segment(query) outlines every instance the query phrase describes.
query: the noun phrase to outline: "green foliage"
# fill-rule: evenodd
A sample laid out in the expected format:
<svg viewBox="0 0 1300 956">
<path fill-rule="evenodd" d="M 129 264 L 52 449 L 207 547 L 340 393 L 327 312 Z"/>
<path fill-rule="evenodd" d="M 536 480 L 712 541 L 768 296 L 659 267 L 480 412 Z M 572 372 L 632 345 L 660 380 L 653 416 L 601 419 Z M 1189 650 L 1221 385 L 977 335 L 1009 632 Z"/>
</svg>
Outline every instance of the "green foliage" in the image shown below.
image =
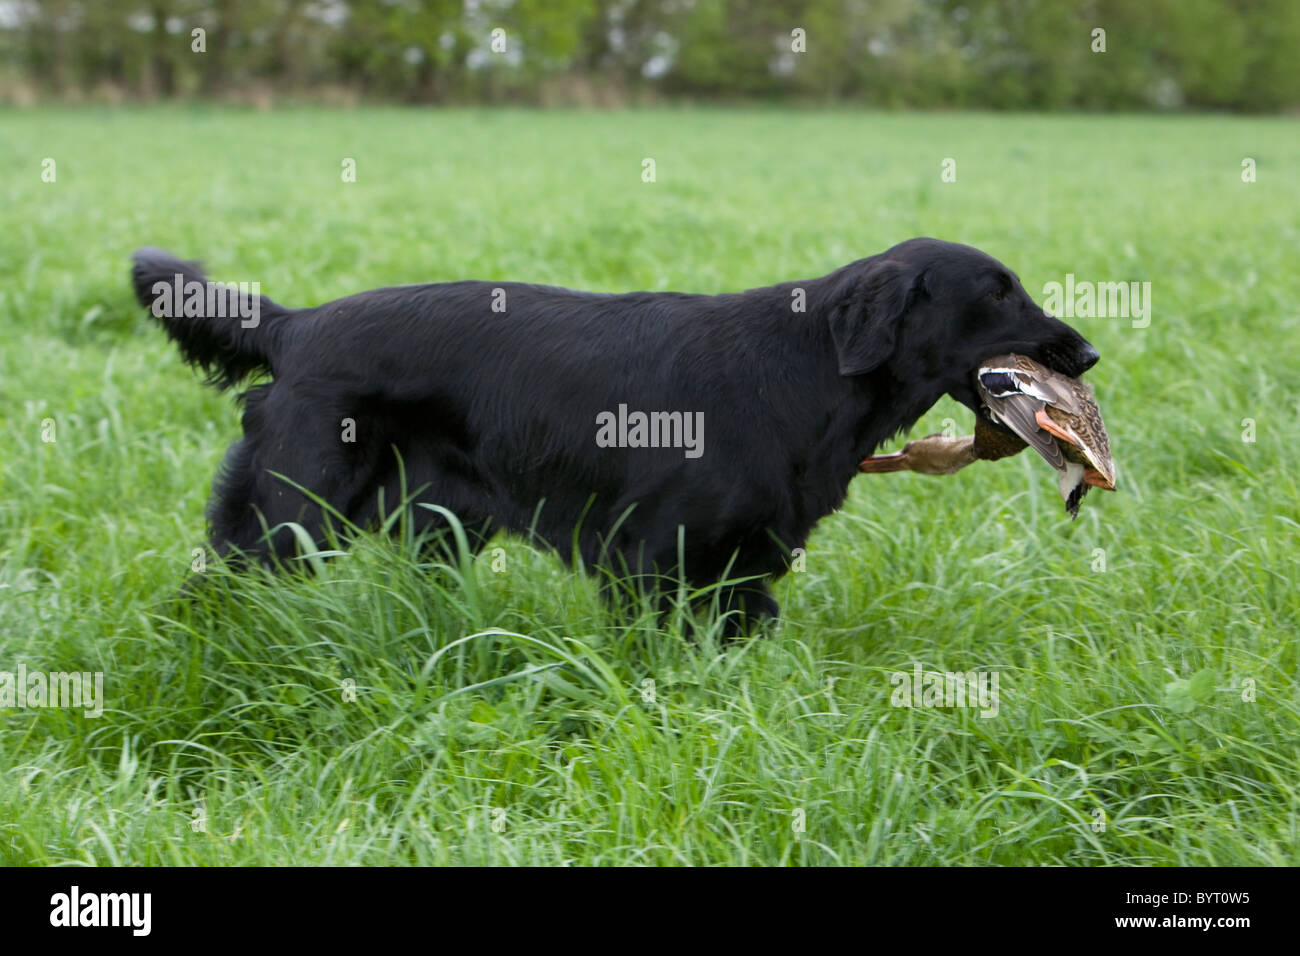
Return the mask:
<svg viewBox="0 0 1300 956">
<path fill-rule="evenodd" d="M 643 99 L 852 100 L 885 107 L 1028 109 L 1163 109 L 1183 106 L 1251 111 L 1278 110 L 1300 106 L 1300 73 L 1293 61 L 1300 44 L 1300 6 L 1291 0 L 1093 0 L 1069 3 L 1049 0 L 705 0 L 694 2 L 639 0 L 342 0 L 323 5 L 296 0 L 112 0 L 50 0 L 14 5 L 0 26 L 0 101 L 5 100 L 7 75 L 16 98 L 35 90 L 67 97 L 246 96 L 261 104 L 274 95 L 291 99 L 341 97 L 437 102 L 617 103 Z M 193 29 L 206 30 L 207 49 L 192 50 Z M 1094 47 L 1095 30 L 1105 31 L 1105 52 Z M 505 48 L 493 48 L 493 31 L 504 31 Z M 800 30 L 806 47 L 796 51 L 792 38 Z"/>
<path fill-rule="evenodd" d="M 1165 685 L 1165 706 L 1178 713 L 1183 714 L 1191 713 L 1198 705 L 1206 702 L 1213 692 L 1215 675 L 1213 670 L 1203 669 L 1187 679 L 1174 680 Z"/>
<path fill-rule="evenodd" d="M 1288 121 L 1213 117 L 906 116 L 820 111 L 252 111 L 177 108 L 3 113 L 0 132 L 0 669 L 103 671 L 107 701 L 99 719 L 72 709 L 0 709 L 0 863 L 1006 864 L 1297 864 L 1300 466 L 1300 280 L 1296 272 L 1299 144 Z M 1062 279 L 1153 282 L 1150 327 L 1115 318 L 1076 320 L 1104 357 L 1091 373 L 1120 464 L 1119 491 L 1089 494 L 1077 524 L 1065 517 L 1050 470 L 1029 456 L 975 466 L 954 477 L 862 476 L 809 543 L 805 570 L 776 582 L 785 617 L 762 638 L 722 648 L 708 629 L 697 643 L 636 605 L 624 619 L 601 605 L 597 584 L 515 538 L 498 537 L 477 560 L 434 562 L 403 535 L 303 553 L 316 575 L 227 579 L 213 562 L 192 605 L 172 603 L 202 540 L 204 497 L 240 416 L 231 399 L 204 388 L 129 294 L 127 254 L 146 242 L 205 259 L 215 278 L 253 282 L 287 305 L 316 303 L 377 285 L 468 278 L 528 280 L 600 290 L 663 289 L 716 292 L 816 275 L 923 233 L 978 245 L 1014 267 L 1031 293 Z M 997 671 L 999 712 L 891 706 L 891 676 L 919 664 L 936 671 Z M 969 413 L 945 398 L 913 434 L 971 426 Z M 656 157 L 659 181 L 642 184 L 640 160 Z M 958 160 L 957 182 L 939 182 L 943 157 Z M 1241 182 L 1241 158 L 1258 160 L 1258 182 Z M 339 181 L 343 156 L 357 159 L 357 182 Z M 44 156 L 58 159 L 57 182 L 39 180 Z"/>
</svg>

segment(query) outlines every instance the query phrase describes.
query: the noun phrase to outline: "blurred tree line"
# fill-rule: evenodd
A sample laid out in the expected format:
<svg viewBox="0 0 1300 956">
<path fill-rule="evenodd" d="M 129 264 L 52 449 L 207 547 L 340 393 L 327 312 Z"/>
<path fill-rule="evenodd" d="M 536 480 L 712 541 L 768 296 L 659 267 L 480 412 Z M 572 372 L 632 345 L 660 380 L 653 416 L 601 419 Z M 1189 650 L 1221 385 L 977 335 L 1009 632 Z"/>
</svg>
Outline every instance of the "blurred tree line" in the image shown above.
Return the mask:
<svg viewBox="0 0 1300 956">
<path fill-rule="evenodd" d="M 1184 107 L 1273 111 L 1300 106 L 1300 0 L 569 0 L 0 0 L 0 99 L 81 98 L 261 97 L 459 103 L 497 102 L 618 104 L 666 99 L 850 101 L 888 107 L 1145 109 Z"/>
</svg>

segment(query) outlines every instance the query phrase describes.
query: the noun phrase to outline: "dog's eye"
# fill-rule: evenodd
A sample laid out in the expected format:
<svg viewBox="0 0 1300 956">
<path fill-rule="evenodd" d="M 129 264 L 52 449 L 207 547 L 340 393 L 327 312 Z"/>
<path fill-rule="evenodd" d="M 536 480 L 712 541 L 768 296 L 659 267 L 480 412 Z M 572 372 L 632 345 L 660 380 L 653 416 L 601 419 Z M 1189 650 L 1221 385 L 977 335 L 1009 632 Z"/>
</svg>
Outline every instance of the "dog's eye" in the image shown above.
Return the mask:
<svg viewBox="0 0 1300 956">
<path fill-rule="evenodd" d="M 1002 287 L 998 287 L 988 295 L 996 301 L 1003 301 L 1006 297 L 1006 290 Z"/>
</svg>

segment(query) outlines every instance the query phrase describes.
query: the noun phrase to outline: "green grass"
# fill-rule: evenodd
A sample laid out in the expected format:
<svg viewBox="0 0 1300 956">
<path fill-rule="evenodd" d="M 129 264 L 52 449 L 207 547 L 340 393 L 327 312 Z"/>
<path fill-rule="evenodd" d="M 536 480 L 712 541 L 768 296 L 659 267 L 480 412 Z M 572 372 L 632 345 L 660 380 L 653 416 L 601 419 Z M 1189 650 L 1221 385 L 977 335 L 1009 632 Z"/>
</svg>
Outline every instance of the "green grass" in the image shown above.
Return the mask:
<svg viewBox="0 0 1300 956">
<path fill-rule="evenodd" d="M 1290 119 L 924 115 L 758 111 L 564 112 L 137 110 L 0 112 L 0 671 L 103 671 L 107 706 L 98 720 L 68 709 L 0 710 L 0 863 L 1077 864 L 1300 864 L 1300 703 L 1297 692 L 1300 399 L 1300 142 Z M 766 637 L 730 646 L 604 610 L 594 582 L 518 539 L 500 538 L 474 565 L 429 568 L 408 543 L 368 536 L 308 580 L 242 579 L 185 612 L 168 603 L 203 540 L 202 505 L 224 448 L 240 431 L 232 400 L 203 388 L 127 291 L 127 254 L 146 242 L 206 260 L 215 278 L 252 281 L 282 303 L 309 304 L 383 284 L 467 278 L 532 280 L 601 290 L 662 289 L 719 292 L 820 274 L 915 234 L 971 242 L 1012 265 L 1032 293 L 1062 278 L 1153 283 L 1151 327 L 1109 317 L 1075 322 L 1103 353 L 1094 381 L 1122 473 L 1119 493 L 1089 495 L 1077 524 L 1066 519 L 1050 469 L 1027 454 L 940 480 L 911 475 L 858 477 L 845 509 L 819 525 L 801 571 L 776 582 L 785 617 Z M 925 669 L 998 671 L 1002 705 L 990 720 L 968 709 L 892 707 L 890 674 Z M 945 398 L 913 434 L 971 415 Z M 1241 182 L 1242 158 L 1258 161 L 1258 182 Z M 357 183 L 340 182 L 343 158 L 357 160 Z M 957 183 L 939 181 L 945 157 L 957 159 Z M 656 159 L 657 183 L 641 182 L 642 158 Z M 57 182 L 41 182 L 42 158 L 57 160 Z"/>
</svg>

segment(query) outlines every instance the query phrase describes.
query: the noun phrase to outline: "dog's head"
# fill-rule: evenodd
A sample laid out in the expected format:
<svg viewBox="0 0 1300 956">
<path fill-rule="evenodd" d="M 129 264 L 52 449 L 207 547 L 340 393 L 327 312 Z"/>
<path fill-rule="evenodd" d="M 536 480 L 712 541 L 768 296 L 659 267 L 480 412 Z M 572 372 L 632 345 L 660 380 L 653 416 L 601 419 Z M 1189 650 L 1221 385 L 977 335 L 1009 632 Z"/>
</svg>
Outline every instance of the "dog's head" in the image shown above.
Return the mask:
<svg viewBox="0 0 1300 956">
<path fill-rule="evenodd" d="M 913 239 L 847 268 L 842 298 L 827 316 L 842 375 L 860 375 L 886 366 L 897 381 L 908 383 L 923 382 L 979 412 L 980 402 L 973 385 L 978 364 L 991 356 L 1012 352 L 1022 354 L 1068 376 L 1078 377 L 1097 362 L 1100 354 L 1076 330 L 1045 312 L 1024 289 L 1016 275 L 999 261 L 972 247 L 931 239 Z"/>
</svg>

